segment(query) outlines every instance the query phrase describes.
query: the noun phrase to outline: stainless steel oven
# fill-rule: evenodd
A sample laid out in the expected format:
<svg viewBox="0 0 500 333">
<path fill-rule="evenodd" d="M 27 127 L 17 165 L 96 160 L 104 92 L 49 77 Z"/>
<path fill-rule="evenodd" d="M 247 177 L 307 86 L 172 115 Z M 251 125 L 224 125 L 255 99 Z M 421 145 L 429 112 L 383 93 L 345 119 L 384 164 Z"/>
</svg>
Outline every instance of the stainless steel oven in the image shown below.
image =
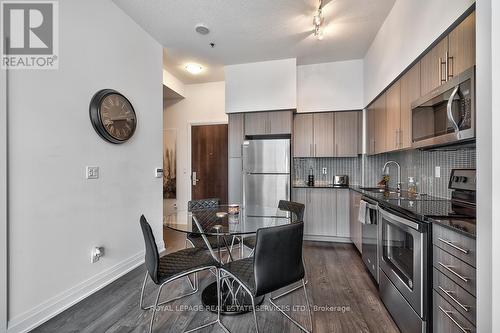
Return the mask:
<svg viewBox="0 0 500 333">
<path fill-rule="evenodd" d="M 422 97 L 412 103 L 412 144 L 414 148 L 419 148 L 453 144 L 457 143 L 461 141 L 471 140 L 475 138 L 475 66 L 454 77 L 444 84 Z"/>
<path fill-rule="evenodd" d="M 428 271 L 427 267 L 428 259 L 428 231 L 427 224 L 418 222 L 398 215 L 398 213 L 380 208 L 379 213 L 379 262 L 380 268 L 379 279 L 380 293 L 384 303 L 400 328 L 405 333 L 421 333 L 426 331 L 428 316 Z"/>
</svg>

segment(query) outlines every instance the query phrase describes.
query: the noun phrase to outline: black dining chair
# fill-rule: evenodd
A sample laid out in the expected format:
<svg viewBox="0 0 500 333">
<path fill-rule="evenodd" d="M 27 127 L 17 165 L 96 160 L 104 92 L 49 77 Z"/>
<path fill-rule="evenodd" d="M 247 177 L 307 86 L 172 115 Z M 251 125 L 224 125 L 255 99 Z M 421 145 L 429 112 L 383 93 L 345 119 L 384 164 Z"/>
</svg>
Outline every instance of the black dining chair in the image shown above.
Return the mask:
<svg viewBox="0 0 500 333">
<path fill-rule="evenodd" d="M 202 249 L 198 248 L 190 248 L 171 253 L 160 257 L 158 251 L 153 233 L 151 227 L 143 214 L 140 218 L 140 223 L 145 243 L 145 264 L 147 269 L 140 296 L 140 308 L 143 310 L 153 309 L 149 330 L 152 333 L 155 315 L 158 310 L 158 306 L 192 295 L 198 291 L 198 281 L 196 276 L 199 271 L 209 270 L 217 276 L 217 286 L 219 286 L 218 273 L 219 264 L 212 256 Z M 188 293 L 165 301 L 159 302 L 160 297 L 163 287 L 169 283 L 180 278 L 187 277 L 192 274 L 195 274 L 193 290 Z M 148 277 L 159 287 L 154 305 L 148 306 L 144 306 L 143 301 L 145 288 Z M 189 332 L 220 322 L 220 303 L 218 311 L 217 320 L 194 329 Z"/>
<path fill-rule="evenodd" d="M 312 332 L 313 328 L 312 315 L 304 279 L 305 273 L 302 256 L 302 249 L 304 222 L 298 222 L 281 226 L 258 229 L 256 238 L 255 256 L 230 262 L 219 269 L 219 278 L 233 278 L 251 297 L 255 326 L 257 333 L 259 332 L 255 306 L 255 298 L 266 295 L 295 283 L 301 281 L 307 305 L 311 330 L 308 330 L 294 319 L 275 303 L 278 297 L 269 297 L 271 304 L 275 307 L 289 320 L 305 332 Z"/>
<path fill-rule="evenodd" d="M 206 199 L 192 200 L 188 202 L 188 211 L 191 212 L 202 209 L 213 208 L 217 207 L 220 203 L 220 198 L 210 198 Z M 186 237 L 186 248 L 188 242 L 195 248 L 202 248 L 208 250 L 207 246 L 204 240 L 199 233 L 188 233 Z M 222 251 L 226 250 L 226 242 L 220 243 L 215 235 L 205 236 L 212 249 L 217 249 L 220 247 Z M 239 237 L 233 237 L 229 246 L 229 251 L 231 252 L 234 246 L 240 243 Z"/>
<path fill-rule="evenodd" d="M 300 203 L 289 201 L 284 200 L 280 200 L 278 205 L 278 209 L 289 212 L 291 216 L 291 222 L 303 222 L 305 209 L 305 205 Z M 249 256 L 252 256 L 254 251 L 255 246 L 256 238 L 255 236 L 243 237 L 243 245 L 251 250 Z"/>
</svg>

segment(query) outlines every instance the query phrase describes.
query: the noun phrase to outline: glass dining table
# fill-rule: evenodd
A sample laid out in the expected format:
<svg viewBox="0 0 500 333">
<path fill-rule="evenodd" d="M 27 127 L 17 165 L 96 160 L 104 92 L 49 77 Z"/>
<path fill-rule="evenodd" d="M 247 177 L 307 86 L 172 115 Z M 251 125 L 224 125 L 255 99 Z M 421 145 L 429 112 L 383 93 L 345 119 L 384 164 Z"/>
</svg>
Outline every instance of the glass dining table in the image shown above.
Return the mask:
<svg viewBox="0 0 500 333">
<path fill-rule="evenodd" d="M 222 251 L 227 255 L 227 260 L 234 261 L 234 253 L 230 252 L 236 236 L 238 237 L 240 246 L 243 246 L 241 238 L 255 236 L 258 229 L 262 228 L 289 224 L 291 220 L 289 214 L 274 207 L 260 207 L 266 216 L 246 216 L 244 208 L 234 205 L 219 205 L 214 207 L 192 210 L 178 210 L 164 217 L 164 226 L 175 231 L 200 235 L 211 254 L 221 265 L 225 264 Z M 250 297 L 228 277 L 221 279 L 221 314 L 238 314 L 247 312 L 252 310 Z M 209 310 L 215 312 L 217 304 L 217 285 L 215 281 L 202 291 L 202 303 Z M 212 248 L 208 239 L 209 236 L 216 236 L 218 247 Z M 265 297 L 256 298 L 256 304 L 261 304 Z M 240 257 L 244 254 L 240 247 Z"/>
</svg>

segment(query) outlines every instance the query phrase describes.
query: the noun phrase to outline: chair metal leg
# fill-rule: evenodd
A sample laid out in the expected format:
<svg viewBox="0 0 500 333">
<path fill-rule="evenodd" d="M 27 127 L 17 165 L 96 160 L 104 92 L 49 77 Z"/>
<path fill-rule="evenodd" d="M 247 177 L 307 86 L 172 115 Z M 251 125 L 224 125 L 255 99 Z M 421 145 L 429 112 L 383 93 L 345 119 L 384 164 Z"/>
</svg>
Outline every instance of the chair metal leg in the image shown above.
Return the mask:
<svg viewBox="0 0 500 333">
<path fill-rule="evenodd" d="M 194 281 L 192 285 L 188 275 L 186 275 L 186 277 L 189 281 L 192 289 L 192 291 L 186 294 L 175 297 L 158 303 L 158 306 L 166 304 L 171 302 L 185 297 L 190 296 L 198 292 L 199 288 L 198 275 L 197 272 L 193 273 L 194 277 Z M 144 298 L 144 293 L 147 280 L 148 276 L 148 273 L 146 272 L 141 291 L 140 300 L 140 306 L 141 310 L 148 310 L 154 307 L 153 306 L 153 305 L 145 307 L 143 304 Z"/>
<path fill-rule="evenodd" d="M 294 288 L 294 290 L 299 290 L 297 289 L 303 288 L 305 294 L 307 307 L 308 307 L 309 314 L 309 318 L 311 330 L 310 331 L 308 330 L 294 319 L 288 314 L 281 309 L 275 302 L 278 298 L 283 296 L 283 294 L 280 295 L 276 297 L 270 297 L 269 300 L 272 305 L 288 319 L 303 331 L 307 333 L 312 333 L 313 329 L 313 325 L 312 316 L 311 310 L 307 293 L 306 288 L 306 284 L 303 278 L 302 281 L 302 285 L 298 288 Z M 292 291 L 287 291 L 286 294 L 290 293 Z"/>
<path fill-rule="evenodd" d="M 313 326 L 314 328 L 313 322 L 312 313 L 311 309 L 307 292 L 306 286 L 307 280 L 306 282 L 303 278 L 302 281 L 302 285 L 304 290 L 304 294 L 306 299 L 306 302 L 309 314 L 309 318 L 311 330 L 312 333 L 313 331 Z"/>
<path fill-rule="evenodd" d="M 252 302 L 252 308 L 253 312 L 254 320 L 255 325 L 256 333 L 259 333 L 259 331 L 257 319 L 255 305 L 255 301 L 253 296 L 250 292 L 249 294 Z"/>
<path fill-rule="evenodd" d="M 158 304 L 161 292 L 164 285 L 163 283 L 159 288 L 156 298 L 154 306 L 149 329 L 149 333 L 152 333 L 153 331 L 153 327 L 155 315 L 158 309 L 159 304 Z"/>
</svg>

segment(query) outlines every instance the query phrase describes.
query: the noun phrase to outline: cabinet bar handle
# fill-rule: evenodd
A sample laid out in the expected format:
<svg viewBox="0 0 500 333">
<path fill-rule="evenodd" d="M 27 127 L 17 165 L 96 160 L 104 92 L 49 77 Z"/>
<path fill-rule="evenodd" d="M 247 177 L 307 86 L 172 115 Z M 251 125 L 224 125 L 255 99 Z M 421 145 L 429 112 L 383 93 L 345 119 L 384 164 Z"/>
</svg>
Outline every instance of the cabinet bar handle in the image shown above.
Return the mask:
<svg viewBox="0 0 500 333">
<path fill-rule="evenodd" d="M 470 250 L 464 249 L 456 245 L 449 241 L 442 238 L 438 238 L 438 240 L 447 245 L 465 254 L 468 254 Z"/>
<path fill-rule="evenodd" d="M 471 330 L 469 328 L 465 328 L 460 325 L 451 315 L 452 311 L 448 311 L 444 309 L 440 306 L 438 306 L 440 311 L 442 311 L 457 327 L 464 333 L 469 333 Z"/>
<path fill-rule="evenodd" d="M 437 287 L 444 293 L 452 300 L 464 310 L 467 312 L 469 312 L 469 310 L 470 306 L 464 305 L 459 302 L 456 298 L 451 295 L 453 293 L 452 291 L 448 291 L 443 288 L 440 286 Z"/>
<path fill-rule="evenodd" d="M 449 51 L 445 52 L 445 81 L 447 82 L 450 76 L 449 75 L 449 59 L 448 52 Z"/>
<path fill-rule="evenodd" d="M 445 67 L 445 74 L 444 72 L 445 77 L 443 79 L 443 65 L 446 66 L 447 66 L 447 60 L 443 62 L 443 60 L 440 56 L 439 61 L 439 70 L 440 84 L 441 84 L 447 81 L 447 70 Z"/>
<path fill-rule="evenodd" d="M 453 270 L 452 268 L 451 270 L 451 266 L 446 265 L 440 262 L 438 262 L 438 264 L 463 281 L 467 283 L 469 282 L 469 280 Z"/>
</svg>

